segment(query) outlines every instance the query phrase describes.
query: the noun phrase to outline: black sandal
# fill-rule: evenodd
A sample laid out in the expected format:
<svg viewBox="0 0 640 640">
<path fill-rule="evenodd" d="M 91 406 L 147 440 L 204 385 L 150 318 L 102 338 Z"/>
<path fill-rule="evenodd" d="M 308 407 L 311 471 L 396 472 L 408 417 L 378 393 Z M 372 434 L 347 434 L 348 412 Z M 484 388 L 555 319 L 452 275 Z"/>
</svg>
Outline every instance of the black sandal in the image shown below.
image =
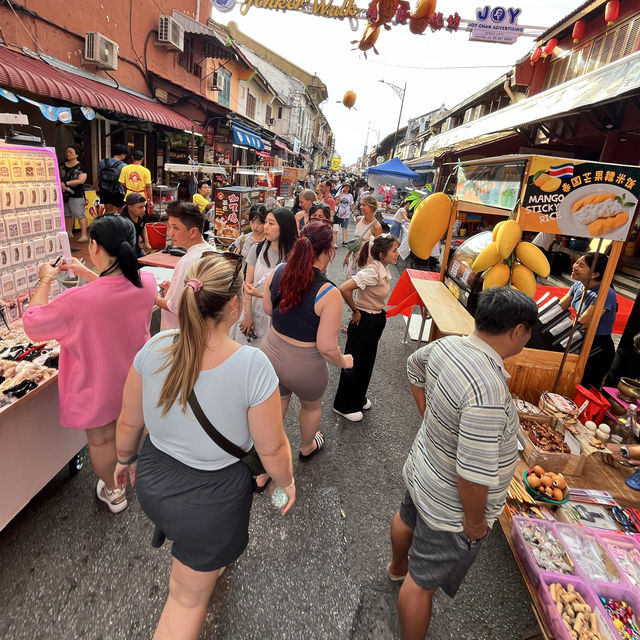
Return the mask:
<svg viewBox="0 0 640 640">
<path fill-rule="evenodd" d="M 305 455 L 299 452 L 299 461 L 306 462 L 310 460 L 324 447 L 325 441 L 323 433 L 319 431 L 315 433 L 314 439 L 316 443 L 316 447 L 309 455 Z"/>
</svg>

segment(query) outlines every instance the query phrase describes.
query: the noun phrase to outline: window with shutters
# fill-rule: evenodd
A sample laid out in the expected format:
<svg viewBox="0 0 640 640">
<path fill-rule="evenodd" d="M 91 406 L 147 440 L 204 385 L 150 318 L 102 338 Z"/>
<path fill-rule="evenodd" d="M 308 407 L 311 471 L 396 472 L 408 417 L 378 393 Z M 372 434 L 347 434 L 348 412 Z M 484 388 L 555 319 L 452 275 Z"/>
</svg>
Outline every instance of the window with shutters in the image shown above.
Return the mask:
<svg viewBox="0 0 640 640">
<path fill-rule="evenodd" d="M 266 105 L 265 108 L 265 120 L 266 124 L 270 124 L 270 121 L 272 117 L 272 110 L 271 105 Z"/>
<path fill-rule="evenodd" d="M 543 89 L 548 89 L 595 70 L 631 54 L 638 50 L 638 38 L 640 34 L 640 16 L 635 16 L 609 30 L 606 34 L 600 35 L 588 42 L 579 49 L 574 50 L 559 58 L 552 61 L 546 75 Z"/>
<path fill-rule="evenodd" d="M 231 78 L 231 74 L 224 68 L 220 67 L 217 73 L 222 77 L 223 81 L 223 89 L 217 92 L 217 99 L 220 104 L 226 107 L 230 107 L 230 96 Z"/>
<path fill-rule="evenodd" d="M 178 65 L 194 76 L 201 77 L 202 73 L 201 66 L 196 60 L 202 61 L 202 53 L 196 50 L 196 43 L 194 38 L 185 33 L 184 46 L 184 50 L 178 55 Z"/>
<path fill-rule="evenodd" d="M 256 106 L 256 98 L 247 90 L 246 109 L 246 115 L 250 118 L 255 120 Z"/>
</svg>

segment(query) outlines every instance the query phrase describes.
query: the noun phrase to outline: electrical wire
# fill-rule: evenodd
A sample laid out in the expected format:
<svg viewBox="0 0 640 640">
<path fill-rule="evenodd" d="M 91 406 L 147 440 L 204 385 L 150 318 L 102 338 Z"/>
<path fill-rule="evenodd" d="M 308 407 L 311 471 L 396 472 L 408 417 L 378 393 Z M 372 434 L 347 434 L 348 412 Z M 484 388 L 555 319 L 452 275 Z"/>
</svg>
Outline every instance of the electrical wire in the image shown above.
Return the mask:
<svg viewBox="0 0 640 640">
<path fill-rule="evenodd" d="M 42 48 L 34 35 L 27 28 L 18 15 L 13 5 L 12 0 L 7 0 L 7 3 L 16 18 L 20 24 L 35 44 L 39 53 L 42 52 Z"/>
<path fill-rule="evenodd" d="M 138 62 L 141 66 L 145 66 L 143 61 L 138 54 L 135 48 L 133 37 L 132 28 L 132 22 L 133 0 L 129 0 L 129 28 L 130 42 L 132 50 Z"/>
<path fill-rule="evenodd" d="M 376 65 L 387 66 L 398 68 L 418 70 L 449 70 L 472 69 L 500 69 L 513 67 L 515 64 L 493 65 L 477 65 L 445 66 L 435 67 L 413 66 L 396 64 L 377 61 L 372 61 L 370 58 L 367 63 Z"/>
</svg>

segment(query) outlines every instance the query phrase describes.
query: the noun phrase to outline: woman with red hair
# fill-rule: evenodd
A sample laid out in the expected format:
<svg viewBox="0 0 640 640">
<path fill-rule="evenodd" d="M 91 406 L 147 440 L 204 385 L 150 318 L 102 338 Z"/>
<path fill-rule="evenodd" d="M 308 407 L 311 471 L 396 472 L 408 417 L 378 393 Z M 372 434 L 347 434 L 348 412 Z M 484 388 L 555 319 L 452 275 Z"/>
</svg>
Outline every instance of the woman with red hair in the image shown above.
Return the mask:
<svg viewBox="0 0 640 640">
<path fill-rule="evenodd" d="M 337 338 L 342 310 L 342 297 L 339 290 L 325 277 L 324 272 L 335 253 L 331 228 L 321 221 L 310 221 L 301 231 L 286 264 L 280 265 L 271 275 L 265 286 L 264 307 L 266 313 L 272 317 L 272 324 L 260 347 L 270 360 L 278 376 L 283 419 L 286 414 L 292 392 L 297 395 L 301 405 L 299 420 L 301 436 L 300 461 L 308 461 L 324 447 L 324 435 L 317 430 L 321 419 L 322 401 L 328 382 L 328 363 L 344 369 L 353 368 L 353 358 L 349 355 L 343 355 L 339 348 Z"/>
</svg>

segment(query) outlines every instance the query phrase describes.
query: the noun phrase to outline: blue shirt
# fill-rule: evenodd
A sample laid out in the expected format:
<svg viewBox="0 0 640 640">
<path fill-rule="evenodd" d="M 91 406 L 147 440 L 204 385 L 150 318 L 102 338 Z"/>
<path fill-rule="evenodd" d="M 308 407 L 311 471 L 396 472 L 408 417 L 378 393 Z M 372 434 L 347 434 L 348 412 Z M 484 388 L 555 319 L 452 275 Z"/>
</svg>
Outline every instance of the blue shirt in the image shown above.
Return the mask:
<svg viewBox="0 0 640 640">
<path fill-rule="evenodd" d="M 618 307 L 616 294 L 613 288 L 609 288 L 605 302 L 604 311 L 597 328 L 596 335 L 611 335 Z M 580 305 L 580 301 L 584 290 L 584 285 L 578 281 L 573 284 L 569 290 L 569 294 L 572 298 L 571 307 L 577 312 Z M 583 314 L 589 306 L 595 305 L 600 285 L 598 284 L 587 291 L 582 311 Z"/>
</svg>

